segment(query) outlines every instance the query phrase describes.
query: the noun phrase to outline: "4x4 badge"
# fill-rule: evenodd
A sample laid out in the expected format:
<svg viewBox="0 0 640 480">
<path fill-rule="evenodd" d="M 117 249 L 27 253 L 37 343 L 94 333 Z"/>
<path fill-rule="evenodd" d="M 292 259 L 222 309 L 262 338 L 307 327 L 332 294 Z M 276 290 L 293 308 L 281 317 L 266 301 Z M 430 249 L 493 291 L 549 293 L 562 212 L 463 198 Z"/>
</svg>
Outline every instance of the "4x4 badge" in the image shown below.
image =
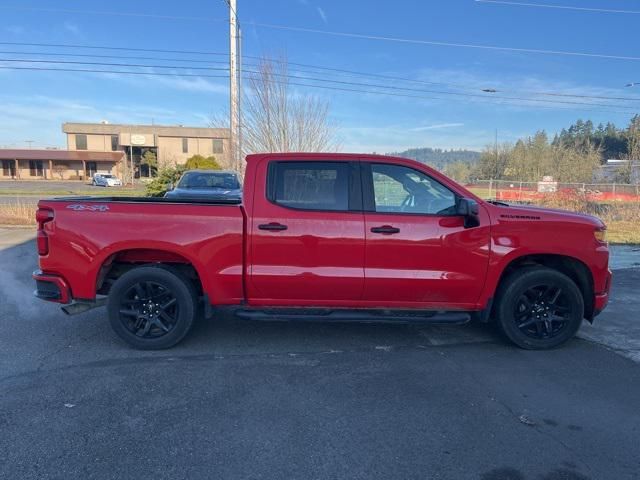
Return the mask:
<svg viewBox="0 0 640 480">
<path fill-rule="evenodd" d="M 110 210 L 108 205 L 93 205 L 75 204 L 71 204 L 65 208 L 71 209 L 75 211 L 83 211 L 102 212 Z"/>
</svg>

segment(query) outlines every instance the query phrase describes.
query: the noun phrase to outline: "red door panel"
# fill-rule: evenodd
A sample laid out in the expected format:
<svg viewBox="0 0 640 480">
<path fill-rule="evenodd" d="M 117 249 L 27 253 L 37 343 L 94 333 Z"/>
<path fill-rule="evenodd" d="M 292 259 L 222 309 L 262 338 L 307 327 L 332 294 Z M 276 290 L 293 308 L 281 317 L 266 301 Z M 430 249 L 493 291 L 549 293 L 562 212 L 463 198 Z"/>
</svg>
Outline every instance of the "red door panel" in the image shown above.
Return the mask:
<svg viewBox="0 0 640 480">
<path fill-rule="evenodd" d="M 364 280 L 364 238 L 362 213 L 298 212 L 294 213 L 277 211 L 280 207 L 275 207 L 254 218 L 252 253 L 251 281 L 256 290 L 257 298 L 276 300 L 274 304 L 282 304 L 282 300 L 357 300 L 361 298 Z M 282 231 L 263 231 L 257 225 L 266 224 L 275 220 L 288 227 Z"/>
<path fill-rule="evenodd" d="M 380 306 L 438 308 L 474 308 L 482 290 L 488 266 L 490 230 L 488 216 L 482 208 L 479 227 L 465 228 L 463 216 L 456 216 L 457 195 L 449 188 L 424 171 L 405 165 L 371 162 L 363 162 L 362 167 L 365 216 L 365 284 L 363 301 L 378 302 Z"/>
<path fill-rule="evenodd" d="M 475 304 L 483 287 L 488 263 L 489 245 L 488 217 L 482 215 L 480 227 L 464 229 L 462 217 L 447 217 L 366 213 L 365 218 L 366 252 L 365 285 L 364 300 L 409 307 L 426 306 Z M 370 229 L 385 225 L 399 229 L 399 233 L 389 234 L 373 233 Z"/>
<path fill-rule="evenodd" d="M 259 174 L 256 181 L 273 185 L 273 192 L 266 192 L 266 198 L 254 199 L 253 213 L 248 227 L 251 238 L 250 248 L 249 297 L 252 304 L 271 305 L 344 305 L 361 300 L 364 283 L 364 216 L 362 211 L 348 211 L 353 205 L 354 193 L 361 197 L 359 190 L 353 193 L 351 189 L 356 179 L 358 186 L 357 165 L 347 162 L 322 162 L 319 158 L 319 162 L 275 162 Z"/>
</svg>

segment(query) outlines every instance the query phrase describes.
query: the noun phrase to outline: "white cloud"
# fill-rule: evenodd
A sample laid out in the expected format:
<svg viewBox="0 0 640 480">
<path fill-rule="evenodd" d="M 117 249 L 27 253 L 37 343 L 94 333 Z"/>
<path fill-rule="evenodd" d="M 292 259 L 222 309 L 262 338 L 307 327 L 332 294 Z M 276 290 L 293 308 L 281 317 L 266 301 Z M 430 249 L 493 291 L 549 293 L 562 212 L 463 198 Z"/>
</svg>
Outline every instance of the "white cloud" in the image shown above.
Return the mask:
<svg viewBox="0 0 640 480">
<path fill-rule="evenodd" d="M 316 7 L 316 8 L 319 15 L 324 23 L 327 24 L 328 22 L 326 14 L 323 9 L 319 6 Z"/>
<path fill-rule="evenodd" d="M 63 28 L 68 32 L 76 36 L 80 35 L 80 28 L 75 24 L 71 22 L 67 21 L 65 21 L 63 25 Z"/>
<path fill-rule="evenodd" d="M 451 128 L 460 127 L 464 126 L 464 123 L 440 123 L 442 124 L 437 124 L 412 128 L 411 131 L 417 132 L 430 130 L 443 129 Z"/>
<path fill-rule="evenodd" d="M 153 69 L 148 69 L 148 75 L 131 75 L 115 73 L 110 73 L 100 74 L 100 78 L 109 78 L 126 83 L 132 86 L 148 88 L 152 83 L 156 87 L 164 87 L 169 89 L 193 92 L 202 92 L 218 94 L 228 94 L 229 90 L 228 81 L 222 78 L 218 81 L 209 80 L 208 78 L 197 76 L 193 77 L 179 76 L 180 75 L 172 76 L 153 75 Z"/>
<path fill-rule="evenodd" d="M 4 30 L 9 33 L 15 35 L 20 35 L 24 33 L 25 33 L 25 28 L 21 26 L 17 25 L 15 25 L 5 26 Z"/>
<path fill-rule="evenodd" d="M 145 78 L 159 84 L 173 89 L 200 92 L 204 92 L 220 94 L 228 94 L 229 90 L 228 84 L 218 83 L 211 81 L 201 77 L 166 77 L 150 76 Z"/>
<path fill-rule="evenodd" d="M 13 144 L 19 145 L 23 138 L 30 138 L 35 140 L 37 145 L 53 145 L 64 147 L 64 137 L 60 130 L 62 122 L 97 122 L 106 119 L 113 123 L 151 123 L 152 119 L 157 123 L 180 124 L 190 124 L 188 118 L 197 118 L 202 120 L 202 126 L 207 124 L 198 112 L 175 112 L 171 110 L 138 104 L 134 107 L 123 105 L 104 107 L 96 103 L 82 103 L 72 99 L 43 96 L 9 97 L 0 97 L 0 103 L 2 107 L 0 114 L 0 145 Z"/>
<path fill-rule="evenodd" d="M 436 124 L 424 127 L 415 127 L 405 124 L 395 124 L 375 126 L 347 126 L 339 129 L 340 141 L 343 151 L 388 153 L 400 151 L 415 147 L 427 147 L 448 149 L 455 148 L 463 148 L 479 150 L 483 147 L 490 132 L 474 129 L 466 129 L 463 137 L 454 127 L 450 133 L 445 125 L 451 125 L 462 126 L 462 123 L 450 124 Z"/>
<path fill-rule="evenodd" d="M 593 97 L 618 97 L 625 96 L 620 89 L 583 84 L 532 75 L 497 75 L 480 73 L 468 70 L 446 69 L 423 69 L 419 71 L 416 79 L 435 84 L 425 84 L 423 89 L 449 91 L 472 96 L 459 95 L 431 94 L 458 102 L 462 101 L 479 105 L 498 106 L 515 110 L 534 110 L 538 109 L 575 110 L 577 115 L 581 111 L 592 109 L 600 109 L 607 105 L 613 106 L 622 102 L 603 98 L 585 98 L 580 96 Z M 482 89 L 495 89 L 496 93 L 484 93 Z M 545 95 L 550 92 L 555 95 Z"/>
</svg>

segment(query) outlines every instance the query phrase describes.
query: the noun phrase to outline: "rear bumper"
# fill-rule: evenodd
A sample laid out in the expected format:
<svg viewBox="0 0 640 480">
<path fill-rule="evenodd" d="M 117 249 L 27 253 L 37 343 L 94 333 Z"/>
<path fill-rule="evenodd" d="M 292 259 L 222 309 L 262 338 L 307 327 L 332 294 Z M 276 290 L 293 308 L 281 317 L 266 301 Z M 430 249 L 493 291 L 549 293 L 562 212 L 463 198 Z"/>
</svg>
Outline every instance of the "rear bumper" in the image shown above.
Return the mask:
<svg viewBox="0 0 640 480">
<path fill-rule="evenodd" d="M 40 299 L 63 304 L 69 304 L 72 300 L 70 288 L 65 280 L 61 277 L 56 275 L 46 274 L 39 270 L 38 270 L 33 273 L 32 277 L 36 282 L 36 289 L 33 295 Z"/>
</svg>

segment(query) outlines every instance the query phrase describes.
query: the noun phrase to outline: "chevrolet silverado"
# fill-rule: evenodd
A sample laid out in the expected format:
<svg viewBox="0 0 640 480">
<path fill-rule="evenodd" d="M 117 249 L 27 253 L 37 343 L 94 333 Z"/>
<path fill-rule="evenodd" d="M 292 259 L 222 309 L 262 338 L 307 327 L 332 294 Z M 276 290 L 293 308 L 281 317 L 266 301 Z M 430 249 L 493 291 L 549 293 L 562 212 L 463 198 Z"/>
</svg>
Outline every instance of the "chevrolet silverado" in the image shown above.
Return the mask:
<svg viewBox="0 0 640 480">
<path fill-rule="evenodd" d="M 450 179 L 423 164 L 406 159 L 377 155 L 288 153 L 248 155 L 242 200 L 105 197 L 75 197 L 40 201 L 37 209 L 39 269 L 34 275 L 38 298 L 63 304 L 63 310 L 71 314 L 106 304 L 109 321 L 117 334 L 136 349 L 171 348 L 187 335 L 196 318 L 230 310 L 240 318 L 261 319 L 460 323 L 495 321 L 507 338 L 524 349 L 549 349 L 563 344 L 575 334 L 584 318 L 590 321 L 606 306 L 611 279 L 604 225 L 598 218 L 569 212 L 484 201 Z"/>
</svg>

